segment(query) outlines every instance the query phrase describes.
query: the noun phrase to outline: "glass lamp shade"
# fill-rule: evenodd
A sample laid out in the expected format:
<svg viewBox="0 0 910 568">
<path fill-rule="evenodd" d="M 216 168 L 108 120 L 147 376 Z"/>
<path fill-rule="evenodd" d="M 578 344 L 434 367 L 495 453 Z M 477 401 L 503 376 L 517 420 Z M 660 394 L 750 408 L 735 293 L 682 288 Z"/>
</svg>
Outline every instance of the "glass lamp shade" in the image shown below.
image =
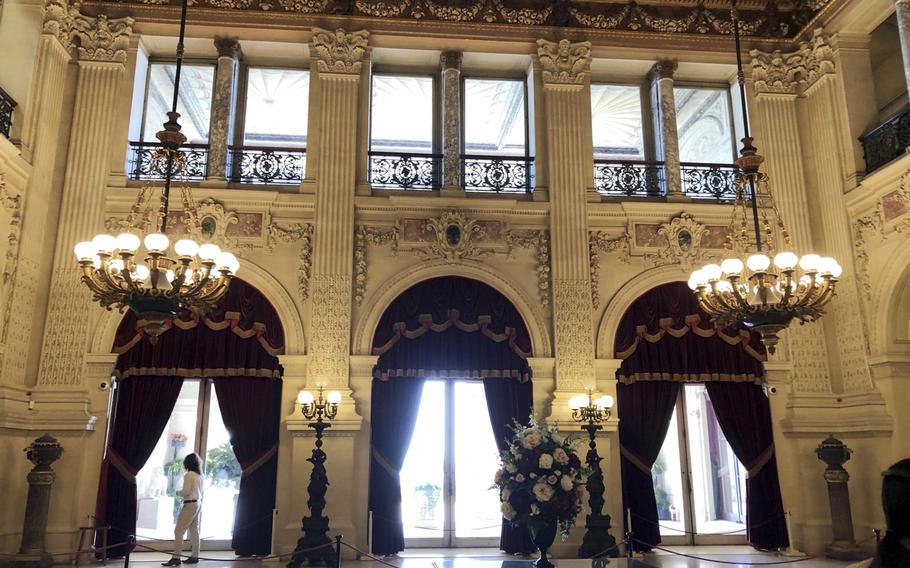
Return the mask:
<svg viewBox="0 0 910 568">
<path fill-rule="evenodd" d="M 776 267 L 782 270 L 789 270 L 795 268 L 798 263 L 798 259 L 797 255 L 791 252 L 781 252 L 775 256 L 773 262 Z"/>
<path fill-rule="evenodd" d="M 711 281 L 717 280 L 721 277 L 722 271 L 721 267 L 716 264 L 709 264 L 704 266 L 701 270 L 703 276 L 706 280 Z"/>
<path fill-rule="evenodd" d="M 333 405 L 337 405 L 341 403 L 342 397 L 341 393 L 338 391 L 330 391 L 327 395 L 327 402 Z"/>
<path fill-rule="evenodd" d="M 93 242 L 88 241 L 84 241 L 77 244 L 74 248 L 74 252 L 77 259 L 81 261 L 82 260 L 92 259 L 95 255 L 97 250 Z"/>
<path fill-rule="evenodd" d="M 842 269 L 838 263 L 831 257 L 822 257 L 819 261 L 818 271 L 824 274 L 829 274 L 836 278 L 842 273 Z"/>
<path fill-rule="evenodd" d="M 182 239 L 175 242 L 174 249 L 177 255 L 181 257 L 191 257 L 197 254 L 200 247 L 196 242 L 190 239 Z"/>
<path fill-rule="evenodd" d="M 297 402 L 302 405 L 311 405 L 314 401 L 314 397 L 312 393 L 308 391 L 304 390 L 299 392 L 297 398 Z"/>
<path fill-rule="evenodd" d="M 721 268 L 722 272 L 728 275 L 736 275 L 741 274 L 744 266 L 742 260 L 735 258 L 729 258 L 724 260 L 721 264 Z"/>
<path fill-rule="evenodd" d="M 769 257 L 763 254 L 755 254 L 748 257 L 746 264 L 751 271 L 756 272 L 761 272 L 767 270 L 770 266 L 771 261 Z"/>
<path fill-rule="evenodd" d="M 604 395 L 597 399 L 595 404 L 599 409 L 603 410 L 607 410 L 612 409 L 614 404 L 614 400 L 612 396 L 608 395 Z"/>
<path fill-rule="evenodd" d="M 217 268 L 227 268 L 230 273 L 233 274 L 239 269 L 240 263 L 234 254 L 227 252 L 221 252 L 215 260 Z"/>
<path fill-rule="evenodd" d="M 800 268 L 808 272 L 813 272 L 818 270 L 819 264 L 821 257 L 816 254 L 807 254 L 802 257 L 799 262 Z"/>
<path fill-rule="evenodd" d="M 130 233 L 122 233 L 116 237 L 116 245 L 119 250 L 123 252 L 133 253 L 139 248 L 141 240 L 137 235 Z"/>
<path fill-rule="evenodd" d="M 692 290 L 696 290 L 705 281 L 702 270 L 699 269 L 692 272 L 688 281 L 688 285 Z"/>
<path fill-rule="evenodd" d="M 117 249 L 117 244 L 116 240 L 113 236 L 106 234 L 100 234 L 93 237 L 92 243 L 96 249 L 96 253 L 100 252 L 110 253 Z"/>
<path fill-rule="evenodd" d="M 199 247 L 198 254 L 201 259 L 205 261 L 213 261 L 217 258 L 220 253 L 220 248 L 216 245 L 210 243 L 206 243 Z"/>
<path fill-rule="evenodd" d="M 150 269 L 146 265 L 142 264 L 137 264 L 134 271 L 130 274 L 133 281 L 139 282 L 143 282 L 149 277 L 150 273 Z"/>
<path fill-rule="evenodd" d="M 146 248 L 147 249 L 152 252 L 162 252 L 166 251 L 169 245 L 169 240 L 164 234 L 158 233 L 151 233 L 146 235 L 143 241 Z"/>
<path fill-rule="evenodd" d="M 579 409 L 588 405 L 589 399 L 587 395 L 577 395 L 570 398 L 568 402 L 569 409 L 575 410 Z"/>
</svg>

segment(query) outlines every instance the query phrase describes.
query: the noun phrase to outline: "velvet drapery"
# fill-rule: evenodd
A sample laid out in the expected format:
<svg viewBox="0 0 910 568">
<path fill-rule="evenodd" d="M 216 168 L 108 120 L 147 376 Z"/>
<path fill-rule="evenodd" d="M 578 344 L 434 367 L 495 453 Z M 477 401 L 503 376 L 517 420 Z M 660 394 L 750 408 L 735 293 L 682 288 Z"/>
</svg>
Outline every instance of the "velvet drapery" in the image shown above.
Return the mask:
<svg viewBox="0 0 910 568">
<path fill-rule="evenodd" d="M 232 547 L 238 556 L 268 555 L 271 551 L 272 511 L 275 505 L 282 380 L 265 380 L 255 377 L 230 377 L 214 379 L 214 386 L 225 427 L 230 435 L 230 443 L 242 470 L 235 512 L 232 540 Z"/>
<path fill-rule="evenodd" d="M 659 454 L 667 433 L 682 383 L 665 381 L 643 381 L 631 385 L 617 384 L 617 405 L 619 424 L 622 484 L 624 511 L 631 509 L 632 517 L 632 528 L 636 539 L 649 545 L 656 545 L 661 542 L 658 524 L 658 512 L 651 469 Z M 650 550 L 650 546 L 635 543 L 636 550 Z"/>
<path fill-rule="evenodd" d="M 401 493 L 400 474 L 414 430 L 424 385 L 424 378 L 399 378 L 394 380 L 384 381 L 376 379 L 372 380 L 371 407 L 371 449 L 369 487 L 369 509 L 372 515 L 373 536 L 371 553 L 382 555 L 395 554 L 405 549 L 401 509 Z"/>
<path fill-rule="evenodd" d="M 497 447 L 500 452 L 506 451 L 513 434 L 510 428 L 515 422 L 525 425 L 529 425 L 533 404 L 531 383 L 517 381 L 511 378 L 485 378 L 483 382 L 487 408 Z M 513 526 L 510 522 L 503 520 L 500 541 L 500 549 L 511 554 L 520 553 L 529 554 L 536 550 L 527 526 Z"/>
<path fill-rule="evenodd" d="M 747 470 L 746 493 L 747 538 L 751 545 L 763 549 L 788 548 L 789 542 L 780 489 L 776 458 L 774 451 L 770 404 L 762 388 L 754 384 L 713 382 L 705 384 L 719 424 L 734 453 Z"/>
<path fill-rule="evenodd" d="M 105 455 L 101 468 L 95 517 L 98 526 L 111 525 L 110 543 L 125 542 L 128 536 L 136 534 L 137 510 L 137 493 L 136 476 L 151 455 L 169 419 L 180 392 L 183 381 L 183 377 L 167 376 L 158 376 L 120 382 L 118 386 L 116 409 Z M 113 557 L 120 557 L 126 554 L 126 545 L 112 547 L 107 554 Z"/>
</svg>

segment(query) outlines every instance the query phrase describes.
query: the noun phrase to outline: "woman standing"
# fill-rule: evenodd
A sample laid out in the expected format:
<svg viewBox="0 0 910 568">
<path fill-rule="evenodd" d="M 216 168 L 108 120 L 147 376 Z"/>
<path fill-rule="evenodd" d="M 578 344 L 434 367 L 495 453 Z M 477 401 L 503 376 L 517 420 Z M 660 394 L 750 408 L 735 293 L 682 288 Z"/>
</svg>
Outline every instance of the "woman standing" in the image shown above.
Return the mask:
<svg viewBox="0 0 910 568">
<path fill-rule="evenodd" d="M 184 500 L 175 527 L 175 545 L 174 552 L 170 560 L 162 564 L 162 566 L 180 566 L 184 543 L 184 535 L 188 530 L 193 554 L 182 563 L 197 564 L 198 560 L 200 547 L 199 524 L 201 508 L 201 496 L 203 484 L 200 459 L 194 452 L 184 458 L 183 464 L 186 471 L 181 488 L 176 494 Z"/>
</svg>

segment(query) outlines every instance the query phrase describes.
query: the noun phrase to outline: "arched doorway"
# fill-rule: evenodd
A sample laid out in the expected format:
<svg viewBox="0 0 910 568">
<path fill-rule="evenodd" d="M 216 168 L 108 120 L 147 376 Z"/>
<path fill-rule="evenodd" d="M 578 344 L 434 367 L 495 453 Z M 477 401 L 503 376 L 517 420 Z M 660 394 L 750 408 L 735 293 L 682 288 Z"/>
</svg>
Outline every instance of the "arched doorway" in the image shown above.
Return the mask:
<svg viewBox="0 0 910 568">
<path fill-rule="evenodd" d="M 191 451 L 202 456 L 204 482 L 201 533 L 206 548 L 232 548 L 240 555 L 268 554 L 271 549 L 272 511 L 274 507 L 282 372 L 277 358 L 284 348 L 284 333 L 279 316 L 269 301 L 253 286 L 236 278 L 214 312 L 203 317 L 187 312 L 176 318 L 154 345 L 138 330 L 135 313 L 130 312 L 120 321 L 112 351 L 118 355 L 114 371 L 117 387 L 112 398 L 110 426 L 102 467 L 96 515 L 98 524 L 112 526 L 112 541 L 121 542 L 127 534 L 151 542 L 172 540 L 179 504 L 175 492 L 182 476 L 181 461 Z M 120 549 L 113 549 L 112 556 L 124 552 Z"/>
<path fill-rule="evenodd" d="M 633 532 L 645 550 L 665 540 L 692 544 L 721 542 L 734 536 L 764 549 L 785 548 L 788 544 L 774 450 L 770 406 L 762 388 L 764 351 L 757 337 L 744 328 L 717 328 L 700 308 L 688 287 L 682 283 L 669 283 L 649 290 L 630 305 L 615 334 L 615 358 L 623 360 L 617 372 L 617 395 L 624 505 L 631 510 Z"/>
<path fill-rule="evenodd" d="M 529 552 L 535 550 L 526 533 L 504 525 L 499 510 L 499 496 L 489 489 L 512 422 L 528 423 L 532 408 L 531 372 L 526 359 L 531 356 L 529 331 L 515 306 L 502 293 L 479 281 L 458 276 L 428 279 L 408 289 L 390 304 L 379 321 L 373 337 L 373 353 L 379 357 L 374 372 L 371 405 L 371 462 L 369 504 L 373 527 L 372 552 L 393 555 L 408 546 L 456 546 L 497 545 L 509 552 Z"/>
</svg>

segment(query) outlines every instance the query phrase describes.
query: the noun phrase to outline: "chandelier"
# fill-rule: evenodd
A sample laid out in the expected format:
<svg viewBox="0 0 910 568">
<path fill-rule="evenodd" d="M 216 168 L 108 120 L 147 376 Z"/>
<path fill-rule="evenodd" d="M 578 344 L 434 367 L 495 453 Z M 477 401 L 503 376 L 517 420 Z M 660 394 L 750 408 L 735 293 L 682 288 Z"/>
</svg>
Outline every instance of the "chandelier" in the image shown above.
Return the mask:
<svg viewBox="0 0 910 568">
<path fill-rule="evenodd" d="M 182 238 L 171 244 L 167 231 L 170 191 L 175 176 L 180 178 L 179 186 L 183 203 L 183 220 L 186 236 L 202 235 L 197 208 L 184 178 L 184 155 L 179 149 L 186 139 L 178 122 L 177 106 L 183 57 L 187 7 L 187 0 L 183 0 L 177 49 L 172 108 L 162 130 L 155 135 L 162 145 L 154 152 L 155 169 L 165 175 L 156 211 L 152 210 L 152 194 L 158 189 L 147 183 L 141 190 L 125 222 L 125 231 L 117 236 L 99 233 L 92 240 L 78 243 L 73 249 L 82 272 L 81 279 L 92 293 L 94 300 L 107 309 L 117 308 L 122 311 L 128 308 L 136 313 L 139 326 L 154 344 L 173 318 L 186 309 L 202 314 L 210 312 L 214 305 L 225 293 L 240 264 L 235 255 L 211 243 L 200 244 L 190 238 Z"/>
<path fill-rule="evenodd" d="M 768 175 L 758 171 L 764 159 L 752 144 L 749 130 L 740 41 L 740 30 L 735 0 L 732 1 L 732 17 L 744 130 L 743 147 L 735 164 L 740 171 L 736 179 L 736 194 L 726 247 L 734 254 L 719 264 L 708 264 L 692 273 L 688 285 L 695 291 L 700 307 L 721 325 L 742 324 L 760 333 L 765 347 L 773 354 L 779 341 L 778 333 L 787 328 L 794 319 L 802 323 L 815 321 L 824 314 L 824 307 L 832 298 L 843 268 L 832 258 L 809 253 L 799 256 L 792 250 L 791 239 L 772 197 Z M 783 249 L 775 254 L 774 238 L 776 229 L 780 233 Z M 754 249 L 749 226 L 750 220 L 754 234 Z"/>
</svg>

